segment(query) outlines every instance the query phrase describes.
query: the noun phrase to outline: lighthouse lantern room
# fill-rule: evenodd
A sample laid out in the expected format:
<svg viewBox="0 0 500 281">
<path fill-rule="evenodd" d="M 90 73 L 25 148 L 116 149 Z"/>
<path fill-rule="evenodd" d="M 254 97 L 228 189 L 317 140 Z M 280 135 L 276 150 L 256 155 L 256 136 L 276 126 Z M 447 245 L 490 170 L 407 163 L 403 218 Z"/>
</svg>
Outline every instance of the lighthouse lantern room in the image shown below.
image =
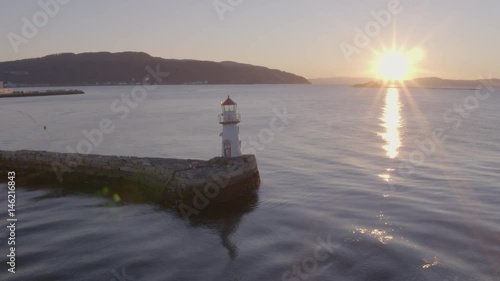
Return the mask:
<svg viewBox="0 0 500 281">
<path fill-rule="evenodd" d="M 239 136 L 239 124 L 241 119 L 239 114 L 237 112 L 237 105 L 229 96 L 225 101 L 221 103 L 222 110 L 222 114 L 219 115 L 219 123 L 223 125 L 223 130 L 221 134 L 222 138 L 222 157 L 227 158 L 236 157 L 241 156 L 241 142 Z"/>
</svg>

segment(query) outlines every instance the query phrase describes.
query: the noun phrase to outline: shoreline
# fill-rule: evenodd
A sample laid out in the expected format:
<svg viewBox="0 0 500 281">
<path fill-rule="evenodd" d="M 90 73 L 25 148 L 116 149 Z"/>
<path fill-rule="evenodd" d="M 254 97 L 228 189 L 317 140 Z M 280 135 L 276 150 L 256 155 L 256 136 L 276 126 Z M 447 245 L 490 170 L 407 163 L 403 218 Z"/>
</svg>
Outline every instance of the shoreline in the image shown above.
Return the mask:
<svg viewBox="0 0 500 281">
<path fill-rule="evenodd" d="M 31 92 L 29 91 L 15 91 L 12 93 L 4 94 L 0 94 L 0 98 L 7 98 L 28 97 L 49 96 L 70 95 L 85 94 L 85 92 L 80 90 L 49 90 L 47 91 L 42 92 L 36 91 Z"/>
<path fill-rule="evenodd" d="M 370 88 L 375 89 L 373 88 L 384 89 L 388 89 L 392 88 L 403 89 L 401 88 L 410 89 L 419 89 L 438 90 L 477 90 L 477 88 L 472 88 L 468 87 L 464 88 L 456 87 L 416 87 L 408 86 L 410 87 L 396 86 L 382 86 L 384 85 L 378 86 L 365 86 L 351 85 L 351 87 L 356 88 Z M 493 86 L 493 88 L 500 88 L 500 87 L 497 87 Z"/>
<path fill-rule="evenodd" d="M 262 85 L 266 86 L 267 85 L 271 86 L 276 85 L 276 86 L 283 85 L 316 85 L 318 84 L 306 83 L 212 83 L 205 83 L 201 84 L 189 83 L 160 84 L 144 84 L 140 83 L 134 84 L 133 83 L 129 84 L 122 84 L 116 83 L 118 84 L 98 84 L 100 85 L 92 84 L 82 84 L 60 85 L 55 84 L 53 85 L 17 85 L 11 89 L 17 89 L 42 88 L 57 87 L 55 88 L 66 87 L 111 87 L 124 86 L 122 87 L 131 86 L 129 87 L 138 86 L 148 86 L 152 85 L 159 86 L 227 86 L 239 86 L 237 85 L 246 86 L 257 86 Z"/>
</svg>

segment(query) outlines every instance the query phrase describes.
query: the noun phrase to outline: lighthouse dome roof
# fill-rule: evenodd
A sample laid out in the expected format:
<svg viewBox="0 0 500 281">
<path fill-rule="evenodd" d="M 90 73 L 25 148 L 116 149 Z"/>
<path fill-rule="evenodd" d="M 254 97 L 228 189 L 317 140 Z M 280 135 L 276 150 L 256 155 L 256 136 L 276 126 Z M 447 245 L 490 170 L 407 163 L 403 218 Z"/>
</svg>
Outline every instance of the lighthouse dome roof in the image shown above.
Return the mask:
<svg viewBox="0 0 500 281">
<path fill-rule="evenodd" d="M 224 106 L 227 105 L 237 105 L 236 102 L 233 101 L 229 96 L 228 94 L 228 97 L 225 101 L 220 104 Z"/>
</svg>

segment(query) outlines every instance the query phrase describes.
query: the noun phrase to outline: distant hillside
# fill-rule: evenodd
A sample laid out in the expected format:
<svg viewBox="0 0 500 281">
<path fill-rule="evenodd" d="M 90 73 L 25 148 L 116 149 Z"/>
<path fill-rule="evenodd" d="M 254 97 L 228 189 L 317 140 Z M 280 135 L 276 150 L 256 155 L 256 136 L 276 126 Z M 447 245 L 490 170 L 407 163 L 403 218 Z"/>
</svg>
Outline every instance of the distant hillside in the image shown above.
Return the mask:
<svg viewBox="0 0 500 281">
<path fill-rule="evenodd" d="M 459 89 L 475 89 L 483 84 L 481 80 L 457 80 L 445 79 L 434 77 L 425 77 L 423 78 L 417 78 L 412 80 L 408 80 L 404 81 L 404 86 L 410 88 L 426 88 Z M 389 87 L 381 81 L 376 80 L 374 81 L 370 81 L 365 83 L 353 84 L 354 87 L 365 88 Z M 484 79 L 485 83 L 489 86 L 494 87 L 500 87 L 500 79 Z M 396 82 L 391 85 L 400 85 L 400 82 Z"/>
<path fill-rule="evenodd" d="M 419 78 L 411 80 L 405 81 L 405 84 L 410 87 L 438 88 L 475 88 L 482 84 L 480 80 L 457 80 L 445 79 L 434 77 L 426 77 L 424 78 Z M 488 81 L 488 85 L 495 87 L 500 87 L 500 79 L 484 79 Z"/>
<path fill-rule="evenodd" d="M 329 78 L 323 78 L 309 79 L 309 81 L 313 84 L 320 84 L 339 85 L 345 85 L 360 84 L 368 82 L 372 80 L 373 80 L 373 78 L 363 77 L 333 77 Z"/>
<path fill-rule="evenodd" d="M 162 73 L 168 71 L 169 75 L 162 84 L 311 84 L 308 80 L 301 76 L 269 68 L 233 62 L 220 62 L 166 59 L 151 56 L 145 53 L 131 52 L 115 53 L 102 52 L 98 53 L 85 53 L 79 54 L 67 53 L 51 55 L 39 58 L 20 60 L 0 63 L 0 81 L 9 82 L 23 86 L 46 85 L 56 86 L 77 85 L 133 84 L 142 82 L 147 73 L 146 67 L 151 66 L 154 70 L 158 64 Z"/>
<path fill-rule="evenodd" d="M 354 84 L 353 87 L 362 88 L 376 88 L 387 87 L 381 82 L 375 81 L 371 81 L 369 82 L 358 84 Z"/>
</svg>

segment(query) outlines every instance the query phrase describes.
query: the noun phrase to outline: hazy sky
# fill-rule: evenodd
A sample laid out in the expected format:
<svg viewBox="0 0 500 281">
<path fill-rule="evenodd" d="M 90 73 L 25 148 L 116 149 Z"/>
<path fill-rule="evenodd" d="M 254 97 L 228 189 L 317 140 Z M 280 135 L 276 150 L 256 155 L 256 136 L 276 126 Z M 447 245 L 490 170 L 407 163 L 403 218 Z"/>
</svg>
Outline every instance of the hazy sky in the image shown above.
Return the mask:
<svg viewBox="0 0 500 281">
<path fill-rule="evenodd" d="M 281 69 L 311 78 L 337 76 L 360 76 L 371 75 L 374 50 L 381 50 L 383 45 L 390 47 L 394 39 L 396 47 L 405 46 L 407 50 L 417 47 L 422 55 L 417 76 L 440 76 L 446 78 L 476 78 L 490 74 L 500 78 L 500 0 L 473 1 L 469 0 L 400 0 L 399 14 L 391 14 L 390 24 L 385 27 L 375 23 L 372 13 L 388 9 L 388 3 L 395 0 L 367 0 L 217 0 L 216 3 L 234 3 L 232 10 L 218 13 L 214 6 L 214 0 L 73 0 L 59 7 L 59 11 L 45 22 L 39 0 L 3 1 L 0 13 L 0 61 L 37 57 L 59 52 L 140 51 L 166 58 L 184 58 L 219 61 L 230 60 Z M 356 27 L 362 30 L 371 22 L 372 36 L 368 45 L 359 47 L 349 63 L 340 47 L 342 42 L 356 47 L 354 40 Z M 31 22 L 36 18 L 41 27 L 31 39 L 23 35 L 23 16 Z M 12 34 L 16 34 L 19 53 L 15 52 L 11 44 Z M 56 0 L 40 0 L 47 3 Z"/>
</svg>

